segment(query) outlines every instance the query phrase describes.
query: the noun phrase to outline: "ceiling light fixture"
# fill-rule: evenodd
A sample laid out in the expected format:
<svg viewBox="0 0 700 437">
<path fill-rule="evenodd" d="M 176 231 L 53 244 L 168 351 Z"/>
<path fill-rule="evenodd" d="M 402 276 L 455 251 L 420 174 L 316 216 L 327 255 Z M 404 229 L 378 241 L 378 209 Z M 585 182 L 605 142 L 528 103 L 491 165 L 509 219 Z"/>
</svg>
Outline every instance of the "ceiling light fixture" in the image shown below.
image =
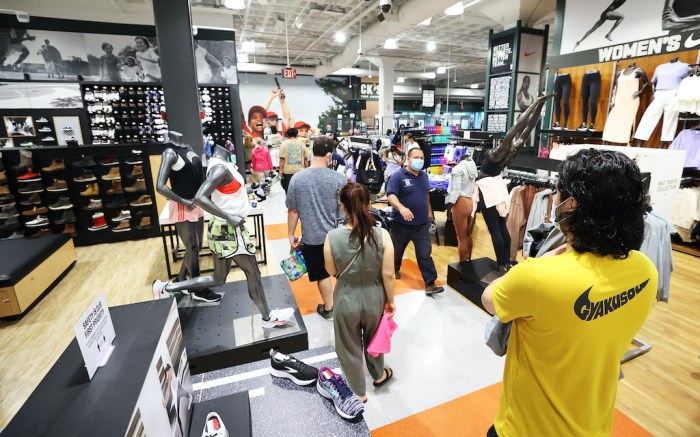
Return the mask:
<svg viewBox="0 0 700 437">
<path fill-rule="evenodd" d="M 436 50 L 436 43 L 433 41 L 429 41 L 426 45 L 426 50 L 431 52 Z"/>
<path fill-rule="evenodd" d="M 254 53 L 255 51 L 255 42 L 253 41 L 243 41 L 241 45 L 241 52 L 246 53 Z"/>
<path fill-rule="evenodd" d="M 439 74 L 445 74 L 447 71 L 445 66 L 439 66 L 437 69 L 436 73 Z"/>
<path fill-rule="evenodd" d="M 398 77 L 397 78 L 397 83 L 403 83 L 405 82 L 405 78 L 400 76 Z"/>
<path fill-rule="evenodd" d="M 224 7 L 229 8 L 227 9 L 240 10 L 245 9 L 245 0 L 224 0 Z"/>
<path fill-rule="evenodd" d="M 479 88 L 479 84 L 475 83 L 476 84 L 473 84 L 469 87 L 472 89 L 477 89 Z"/>
<path fill-rule="evenodd" d="M 387 39 L 384 44 L 384 49 L 388 49 L 393 50 L 398 49 L 398 39 L 390 38 L 391 39 Z"/>
<path fill-rule="evenodd" d="M 238 57 L 237 62 L 242 63 L 248 63 L 249 61 L 249 57 L 247 53 L 240 53 Z"/>
<path fill-rule="evenodd" d="M 295 20 L 295 26 L 299 29 L 301 29 L 302 28 L 304 24 L 302 20 L 301 16 L 298 16 Z"/>
<path fill-rule="evenodd" d="M 455 16 L 463 14 L 464 10 L 464 6 L 462 1 L 461 3 L 461 1 L 451 6 L 444 10 L 445 15 L 451 16 Z"/>
<path fill-rule="evenodd" d="M 337 43 L 342 43 L 346 41 L 346 35 L 342 32 L 338 31 L 337 33 L 336 31 L 334 38 Z"/>
<path fill-rule="evenodd" d="M 429 26 L 431 24 L 432 18 L 433 17 L 428 17 L 428 18 L 424 20 L 419 23 L 418 24 L 418 25 L 423 26 Z"/>
</svg>

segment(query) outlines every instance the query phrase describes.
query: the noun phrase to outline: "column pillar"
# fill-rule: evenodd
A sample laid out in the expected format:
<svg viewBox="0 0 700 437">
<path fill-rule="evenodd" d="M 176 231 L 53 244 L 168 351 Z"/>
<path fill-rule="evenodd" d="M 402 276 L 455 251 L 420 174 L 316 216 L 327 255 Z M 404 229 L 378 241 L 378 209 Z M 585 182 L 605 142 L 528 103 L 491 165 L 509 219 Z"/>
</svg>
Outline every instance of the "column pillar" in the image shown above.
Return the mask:
<svg viewBox="0 0 700 437">
<path fill-rule="evenodd" d="M 379 95 L 379 129 L 382 134 L 388 129 L 394 130 L 394 94 L 393 89 L 395 80 L 394 75 L 394 68 L 398 61 L 393 59 L 377 57 L 373 57 L 369 60 L 379 68 L 379 85 L 378 89 Z"/>
<path fill-rule="evenodd" d="M 189 0 L 152 0 L 155 24 L 157 35 L 163 88 L 165 93 L 168 128 L 183 133 L 183 140 L 192 146 L 195 152 L 201 155 L 204 151 L 202 126 L 199 114 L 199 100 L 192 33 L 192 26 L 190 6 Z"/>
</svg>

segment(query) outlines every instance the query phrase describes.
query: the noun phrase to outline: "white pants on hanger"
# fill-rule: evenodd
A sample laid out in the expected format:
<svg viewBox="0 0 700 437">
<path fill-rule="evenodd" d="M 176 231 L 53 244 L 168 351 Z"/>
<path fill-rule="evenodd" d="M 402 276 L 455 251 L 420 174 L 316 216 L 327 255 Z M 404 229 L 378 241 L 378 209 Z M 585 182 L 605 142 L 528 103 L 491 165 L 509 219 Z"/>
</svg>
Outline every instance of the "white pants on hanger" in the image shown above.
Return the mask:
<svg viewBox="0 0 700 437">
<path fill-rule="evenodd" d="M 634 138 L 644 141 L 648 140 L 656 127 L 663 114 L 663 121 L 661 137 L 661 141 L 673 141 L 677 128 L 679 113 L 675 108 L 676 96 L 676 90 L 656 90 L 652 102 L 646 110 L 635 133 Z"/>
</svg>

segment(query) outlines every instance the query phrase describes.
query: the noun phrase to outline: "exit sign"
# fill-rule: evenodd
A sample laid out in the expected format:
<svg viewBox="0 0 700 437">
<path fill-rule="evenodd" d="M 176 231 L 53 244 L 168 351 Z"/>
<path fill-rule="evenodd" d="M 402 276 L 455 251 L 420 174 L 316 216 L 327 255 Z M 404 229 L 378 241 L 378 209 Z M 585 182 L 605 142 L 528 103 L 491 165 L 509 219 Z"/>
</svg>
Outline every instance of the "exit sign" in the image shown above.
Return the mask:
<svg viewBox="0 0 700 437">
<path fill-rule="evenodd" d="M 288 79 L 294 79 L 296 76 L 296 70 L 293 68 L 284 68 L 283 71 L 283 78 Z"/>
</svg>

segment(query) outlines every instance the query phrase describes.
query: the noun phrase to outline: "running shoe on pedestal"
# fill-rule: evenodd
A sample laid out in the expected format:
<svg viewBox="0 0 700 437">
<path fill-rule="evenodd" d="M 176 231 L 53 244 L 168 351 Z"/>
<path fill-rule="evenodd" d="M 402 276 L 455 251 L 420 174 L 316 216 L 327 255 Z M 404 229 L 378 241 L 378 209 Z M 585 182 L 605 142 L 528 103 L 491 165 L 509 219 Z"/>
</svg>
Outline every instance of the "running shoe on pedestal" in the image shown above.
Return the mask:
<svg viewBox="0 0 700 437">
<path fill-rule="evenodd" d="M 302 386 L 307 386 L 316 382 L 318 375 L 318 369 L 314 367 L 310 366 L 290 355 L 286 355 L 272 349 L 270 350 L 271 362 L 271 375 L 276 377 L 289 379 L 296 384 Z"/>
<path fill-rule="evenodd" d="M 341 375 L 335 373 L 330 369 L 324 367 L 319 370 L 317 384 L 316 384 L 318 392 L 325 398 L 331 400 L 334 404 L 337 413 L 342 417 L 346 419 L 353 419 L 364 413 L 364 403 L 348 386 Z"/>
</svg>

